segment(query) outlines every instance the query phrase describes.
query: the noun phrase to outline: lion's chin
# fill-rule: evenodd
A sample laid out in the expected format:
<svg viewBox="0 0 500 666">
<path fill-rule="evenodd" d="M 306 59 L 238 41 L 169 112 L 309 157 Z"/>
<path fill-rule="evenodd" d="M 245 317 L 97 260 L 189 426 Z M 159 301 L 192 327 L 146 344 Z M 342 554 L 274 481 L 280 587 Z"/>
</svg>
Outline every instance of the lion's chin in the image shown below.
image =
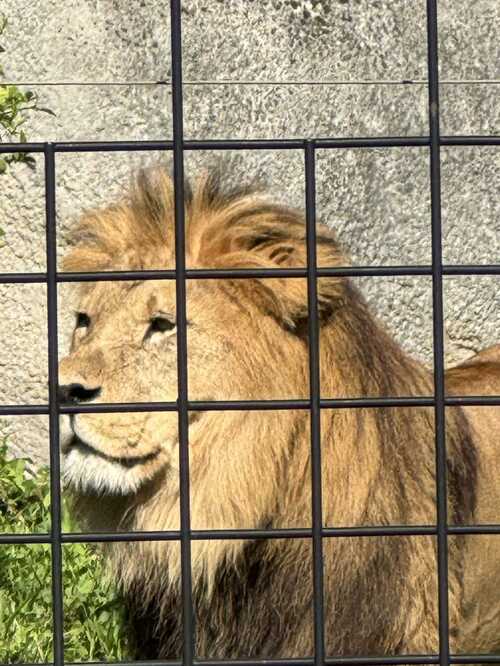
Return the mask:
<svg viewBox="0 0 500 666">
<path fill-rule="evenodd" d="M 159 460 L 160 452 L 135 458 L 120 459 L 105 455 L 75 437 L 64 451 L 62 461 L 62 483 L 78 493 L 88 493 L 104 495 L 129 495 L 134 494 L 154 477 L 163 467 Z"/>
</svg>

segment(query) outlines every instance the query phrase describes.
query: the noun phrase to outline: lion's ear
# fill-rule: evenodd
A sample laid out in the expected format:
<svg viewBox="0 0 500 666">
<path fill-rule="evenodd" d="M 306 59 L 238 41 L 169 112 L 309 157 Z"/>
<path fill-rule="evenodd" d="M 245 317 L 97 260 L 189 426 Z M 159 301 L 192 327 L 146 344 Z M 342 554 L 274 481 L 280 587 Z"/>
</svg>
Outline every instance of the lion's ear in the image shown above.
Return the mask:
<svg viewBox="0 0 500 666">
<path fill-rule="evenodd" d="M 259 280 L 266 292 L 267 309 L 289 329 L 302 329 L 302 325 L 308 317 L 308 291 L 306 278 L 268 278 Z M 269 268 L 305 268 L 307 264 L 307 249 L 304 235 L 300 238 L 286 238 L 254 246 L 253 251 Z M 344 278 L 324 277 L 317 280 L 318 311 L 321 321 L 327 319 L 343 297 L 345 282 Z M 346 265 L 333 234 L 327 229 L 319 228 L 317 235 L 317 267 L 328 267 Z"/>
<path fill-rule="evenodd" d="M 303 326 L 309 315 L 308 292 L 307 280 L 303 278 L 267 278 L 259 280 L 261 287 L 260 301 L 266 311 L 279 321 L 284 327 L 290 330 L 303 330 Z M 317 287 L 317 295 L 318 313 L 321 324 L 327 321 L 343 300 L 345 288 L 345 278 L 318 278 Z"/>
<path fill-rule="evenodd" d="M 307 268 L 306 226 L 302 214 L 294 209 L 250 199 L 229 208 L 223 221 L 218 218 L 218 226 L 224 232 L 218 236 L 218 243 L 212 245 L 210 262 L 217 268 Z M 263 278 L 252 281 L 253 285 L 238 285 L 243 289 L 254 290 L 247 296 L 289 329 L 302 330 L 304 321 L 308 316 L 307 278 Z M 318 267 L 342 266 L 346 263 L 334 234 L 326 225 L 318 224 L 316 228 L 316 250 Z M 318 282 L 318 303 L 320 317 L 325 318 L 342 296 L 344 280 L 336 278 L 320 278 Z M 256 293 L 255 286 L 260 287 Z"/>
</svg>

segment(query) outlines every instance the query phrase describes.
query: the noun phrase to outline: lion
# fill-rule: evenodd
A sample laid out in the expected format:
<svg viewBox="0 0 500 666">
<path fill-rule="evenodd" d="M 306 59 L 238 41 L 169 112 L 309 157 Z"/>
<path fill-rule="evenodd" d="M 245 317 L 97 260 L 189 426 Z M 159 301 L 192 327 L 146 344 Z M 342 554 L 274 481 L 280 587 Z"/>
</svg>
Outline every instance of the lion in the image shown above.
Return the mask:
<svg viewBox="0 0 500 666">
<path fill-rule="evenodd" d="M 300 278 L 237 278 L 187 280 L 188 391 L 190 400 L 308 399 L 309 380 L 307 280 Z M 205 658 L 305 658 L 314 653 L 312 545 L 309 538 L 192 540 L 191 557 L 196 655 Z M 311 528 L 311 457 L 309 410 L 286 410 L 190 412 L 189 417 L 191 529 Z M 436 536 L 323 537 L 325 642 L 327 655 L 368 655 L 429 654 L 438 651 L 438 602 Z M 327 526 L 432 525 L 436 523 L 435 433 L 432 407 L 400 407 L 321 410 L 323 525 Z M 60 363 L 61 401 L 76 404 L 177 400 L 177 379 L 175 282 L 170 279 L 83 283 L 70 352 Z M 67 436 L 62 437 L 63 478 L 84 526 L 93 530 L 179 530 L 179 489 L 177 413 L 165 411 L 139 413 L 82 413 L 71 416 Z M 225 189 L 214 171 L 206 173 L 185 193 L 186 259 L 188 268 L 293 268 L 306 266 L 305 224 L 302 212 L 274 203 L 258 189 Z M 336 276 L 317 279 L 321 364 L 320 379 L 323 398 L 432 396 L 434 388 L 430 371 L 404 352 L 372 315 L 364 299 L 349 279 Z M 141 173 L 127 198 L 83 216 L 63 265 L 66 272 L 174 268 L 174 196 L 171 178 L 160 168 Z M 148 540 L 104 547 L 129 609 L 139 658 L 179 659 L 182 649 L 180 546 L 177 541 Z M 446 408 L 448 524 L 498 523 L 500 508 L 499 412 L 494 407 Z M 498 536 L 449 536 L 449 615 L 453 651 L 490 652 L 500 647 L 500 600 L 495 592 L 500 568 Z M 500 394 L 500 349 L 499 345 L 447 373 L 447 391 L 452 394 Z M 317 224 L 317 265 L 345 266 L 348 262 L 332 230 Z"/>
</svg>

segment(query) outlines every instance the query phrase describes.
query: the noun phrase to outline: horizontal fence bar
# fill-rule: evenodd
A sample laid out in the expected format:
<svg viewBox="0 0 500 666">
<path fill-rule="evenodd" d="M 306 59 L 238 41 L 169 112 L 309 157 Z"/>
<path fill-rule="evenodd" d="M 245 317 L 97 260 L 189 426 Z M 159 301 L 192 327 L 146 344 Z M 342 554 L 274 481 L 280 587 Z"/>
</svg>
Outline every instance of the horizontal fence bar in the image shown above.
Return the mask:
<svg viewBox="0 0 500 666">
<path fill-rule="evenodd" d="M 371 664 L 375 665 L 390 664 L 415 664 L 438 663 L 432 659 L 432 655 L 412 655 L 407 658 L 390 656 L 385 657 L 325 657 L 324 662 L 327 666 L 333 666 L 345 664 L 361 664 L 366 665 Z M 264 666 L 288 666 L 312 666 L 315 661 L 311 658 L 295 659 L 271 659 L 261 660 L 239 659 L 234 662 L 235 666 Z M 212 666 L 227 666 L 228 660 L 217 659 L 219 660 L 198 660 L 193 663 L 198 664 L 209 664 Z"/>
<path fill-rule="evenodd" d="M 0 416 L 27 416 L 44 415 L 48 415 L 49 411 L 47 404 L 42 404 L 38 405 L 0 405 Z"/>
<path fill-rule="evenodd" d="M 182 148 L 187 151 L 208 150 L 298 150 L 304 148 L 304 139 L 229 139 L 185 140 Z M 133 140 L 131 141 L 83 141 L 55 142 L 53 145 L 55 153 L 146 151 L 173 151 L 173 141 L 157 140 Z M 316 149 L 345 148 L 424 147 L 430 145 L 430 136 L 410 136 L 408 137 L 370 137 L 322 138 L 310 139 Z M 493 146 L 500 145 L 500 135 L 470 135 L 468 136 L 440 136 L 440 146 Z M 0 143 L 0 153 L 18 153 L 23 152 L 40 153 L 45 151 L 45 142 L 33 142 L 29 143 Z"/>
<path fill-rule="evenodd" d="M 195 541 L 214 540 L 250 540 L 273 539 L 312 539 L 312 528 L 282 528 L 250 529 L 220 529 L 190 530 L 190 539 Z M 353 537 L 357 538 L 392 537 L 435 536 L 437 532 L 437 525 L 380 525 L 374 526 L 340 527 L 323 527 L 320 534 L 325 538 Z M 176 530 L 166 531 L 102 532 L 61 533 L 61 542 L 66 544 L 81 543 L 108 543 L 158 541 L 180 541 L 180 531 Z M 471 536 L 478 535 L 500 535 L 500 524 L 451 525 L 446 528 L 449 535 Z M 25 544 L 51 544 L 51 535 L 47 533 L 19 534 L 0 534 L 0 544 L 6 545 Z"/>
<path fill-rule="evenodd" d="M 458 535 L 500 535 L 500 531 L 499 529 L 500 525 L 496 524 L 486 524 L 482 525 L 474 525 L 452 526 L 448 526 L 447 530 L 449 534 Z"/>
<path fill-rule="evenodd" d="M 435 654 L 421 655 L 375 656 L 349 656 L 325 657 L 325 666 L 354 666 L 358 664 L 365 666 L 402 666 L 406 664 L 439 664 L 439 656 Z M 194 659 L 193 666 L 314 666 L 314 658 L 251 659 Z M 500 663 L 500 654 L 460 654 L 458 655 L 450 655 L 450 663 L 457 664 L 493 664 Z M 182 666 L 182 662 L 178 660 L 138 660 L 136 661 L 120 661 L 112 662 L 112 666 Z M 109 666 L 110 662 L 99 662 L 66 662 L 66 666 Z M 52 662 L 32 664 L 19 664 L 16 666 L 53 666 Z"/>
<path fill-rule="evenodd" d="M 500 145 L 500 136 L 496 135 L 474 137 L 473 135 L 466 136 L 441 136 L 438 143 L 442 146 L 496 146 Z"/>
<path fill-rule="evenodd" d="M 245 405 L 248 405 L 250 411 L 290 409 L 310 409 L 310 400 L 284 400 L 240 401 L 193 401 L 189 403 L 191 411 L 223 411 L 246 410 Z M 413 406 L 433 406 L 433 397 L 394 397 L 392 398 L 341 398 L 337 399 L 327 398 L 320 400 L 320 407 L 324 409 L 368 407 L 390 406 L 394 407 Z"/>
<path fill-rule="evenodd" d="M 0 545 L 33 545 L 40 544 L 47 545 L 52 543 L 51 535 L 46 533 L 21 534 L 11 533 L 0 533 Z"/>
<path fill-rule="evenodd" d="M 151 270 L 81 272 L 60 272 L 56 274 L 56 281 L 61 283 L 117 281 L 175 280 L 175 270 L 164 269 Z M 425 265 L 409 266 L 373 266 L 329 267 L 317 268 L 318 277 L 396 277 L 432 276 L 432 267 Z M 274 269 L 186 269 L 186 279 L 245 279 L 268 278 L 307 278 L 307 272 L 306 268 Z M 500 264 L 472 264 L 468 265 L 443 265 L 443 274 L 453 276 L 500 276 Z M 37 283 L 47 283 L 47 274 L 42 272 L 35 273 L 0 273 L 0 284 Z"/>
<path fill-rule="evenodd" d="M 448 276 L 456 276 L 489 275 L 500 275 L 500 264 L 485 264 L 483 265 L 443 265 L 442 270 L 443 275 Z"/>
<path fill-rule="evenodd" d="M 382 148 L 405 147 L 425 147 L 429 145 L 430 141 L 429 137 L 425 136 L 420 136 L 416 137 L 374 137 L 366 138 L 362 137 L 358 138 L 354 137 L 338 138 L 318 138 L 313 141 L 315 149 L 329 149 L 342 148 L 346 149 L 357 148 Z"/>
<path fill-rule="evenodd" d="M 445 398 L 445 405 L 449 407 L 456 406 L 460 406 L 464 407 L 471 406 L 500 406 L 500 396 L 486 396 L 482 397 L 472 396 L 451 396 Z"/>
<path fill-rule="evenodd" d="M 285 400 L 190 401 L 188 403 L 188 411 L 256 411 L 301 410 L 310 409 L 310 402 L 306 399 L 291 399 Z M 434 407 L 434 400 L 432 396 L 410 397 L 325 398 L 320 400 L 320 408 L 325 409 L 343 409 L 397 407 Z M 103 403 L 72 405 L 61 405 L 58 411 L 62 414 L 99 413 L 169 412 L 177 411 L 177 402 L 140 402 L 138 403 Z M 500 396 L 450 396 L 445 398 L 445 405 L 449 407 L 462 406 L 500 406 Z M 48 414 L 48 405 L 0 405 L 0 416 L 44 415 Z"/>
</svg>

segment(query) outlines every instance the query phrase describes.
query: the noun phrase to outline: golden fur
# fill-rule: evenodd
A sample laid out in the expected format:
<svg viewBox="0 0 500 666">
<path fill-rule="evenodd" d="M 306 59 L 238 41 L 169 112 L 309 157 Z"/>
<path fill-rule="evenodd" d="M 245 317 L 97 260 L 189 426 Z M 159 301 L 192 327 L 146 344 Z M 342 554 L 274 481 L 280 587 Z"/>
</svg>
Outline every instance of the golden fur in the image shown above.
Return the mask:
<svg viewBox="0 0 500 666">
<path fill-rule="evenodd" d="M 307 303 L 306 279 L 188 280 L 187 301 L 190 400 L 301 398 L 308 397 Z M 189 421 L 192 529 L 215 528 L 309 527 L 311 520 L 309 412 L 285 411 L 192 413 Z M 313 653 L 311 551 L 308 539 L 255 541 L 213 540 L 191 542 L 195 611 L 198 618 L 196 648 L 201 657 L 304 657 Z M 433 409 L 426 408 L 322 410 L 323 513 L 326 526 L 429 524 L 435 523 L 435 466 Z M 326 639 L 328 654 L 435 653 L 438 643 L 438 626 L 435 541 L 432 537 L 324 538 Z M 72 419 L 72 434 L 63 444 L 65 478 L 77 493 L 77 509 L 92 529 L 174 530 L 179 528 L 177 414 L 155 412 L 140 414 L 81 414 Z M 172 280 L 89 284 L 82 286 L 79 309 L 86 314 L 75 331 L 71 353 L 60 364 L 60 384 L 85 386 L 85 393 L 73 398 L 97 402 L 176 401 L 177 395 L 175 315 L 175 286 Z M 186 255 L 189 268 L 305 267 L 306 263 L 305 229 L 301 213 L 273 204 L 255 191 L 223 191 L 213 174 L 199 179 L 193 192 L 186 192 Z M 349 279 L 321 278 L 318 282 L 322 397 L 432 395 L 431 373 L 406 355 L 377 323 Z M 84 216 L 64 265 L 68 271 L 173 268 L 173 183 L 161 169 L 142 174 L 127 200 Z M 179 600 L 180 552 L 178 543 L 146 542 L 109 546 L 109 554 L 139 629 L 139 654 L 150 657 L 178 658 L 181 644 Z M 447 409 L 449 523 L 466 524 L 477 520 L 477 494 L 481 465 L 473 439 L 479 437 L 461 409 Z M 465 584 L 468 553 L 464 539 L 450 540 L 450 616 L 456 649 L 477 634 L 477 622 L 464 633 Z M 318 266 L 339 266 L 347 263 L 331 230 L 317 226 Z M 482 635 L 474 651 L 498 647 L 500 620 Z M 165 332 L 151 329 L 151 320 L 159 315 L 173 324 Z"/>
</svg>

